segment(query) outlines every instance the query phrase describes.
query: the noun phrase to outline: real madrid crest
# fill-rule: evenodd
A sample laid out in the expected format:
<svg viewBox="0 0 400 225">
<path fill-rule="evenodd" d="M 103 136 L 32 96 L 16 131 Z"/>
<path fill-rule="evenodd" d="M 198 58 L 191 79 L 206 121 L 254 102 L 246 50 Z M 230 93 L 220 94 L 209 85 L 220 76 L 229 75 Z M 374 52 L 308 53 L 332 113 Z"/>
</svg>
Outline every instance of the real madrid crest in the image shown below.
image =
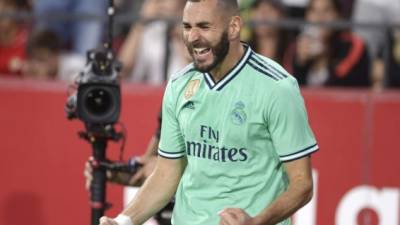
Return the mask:
<svg viewBox="0 0 400 225">
<path fill-rule="evenodd" d="M 185 99 L 188 100 L 196 93 L 200 85 L 200 80 L 198 79 L 194 80 L 191 80 L 186 87 L 184 95 Z"/>
<path fill-rule="evenodd" d="M 234 124 L 239 125 L 241 125 L 245 123 L 247 119 L 247 116 L 245 110 L 245 104 L 241 101 L 239 101 L 235 103 L 234 108 L 231 112 L 231 120 Z"/>
</svg>

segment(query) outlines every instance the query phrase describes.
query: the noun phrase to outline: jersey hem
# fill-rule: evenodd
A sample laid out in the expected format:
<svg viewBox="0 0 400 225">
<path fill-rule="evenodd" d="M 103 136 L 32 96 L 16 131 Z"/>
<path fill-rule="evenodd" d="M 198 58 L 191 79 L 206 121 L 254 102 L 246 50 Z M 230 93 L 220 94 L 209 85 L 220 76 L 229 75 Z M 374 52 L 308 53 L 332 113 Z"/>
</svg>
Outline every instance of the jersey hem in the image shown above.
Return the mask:
<svg viewBox="0 0 400 225">
<path fill-rule="evenodd" d="M 181 157 L 185 156 L 185 151 L 177 152 L 173 153 L 164 151 L 160 149 L 158 149 L 158 155 L 159 155 L 165 158 L 174 159 L 183 158 Z"/>
<path fill-rule="evenodd" d="M 279 155 L 280 160 L 284 162 L 291 161 L 298 159 L 311 154 L 319 150 L 319 146 L 316 144 L 315 144 L 308 147 L 294 153 L 286 155 L 280 156 Z"/>
</svg>

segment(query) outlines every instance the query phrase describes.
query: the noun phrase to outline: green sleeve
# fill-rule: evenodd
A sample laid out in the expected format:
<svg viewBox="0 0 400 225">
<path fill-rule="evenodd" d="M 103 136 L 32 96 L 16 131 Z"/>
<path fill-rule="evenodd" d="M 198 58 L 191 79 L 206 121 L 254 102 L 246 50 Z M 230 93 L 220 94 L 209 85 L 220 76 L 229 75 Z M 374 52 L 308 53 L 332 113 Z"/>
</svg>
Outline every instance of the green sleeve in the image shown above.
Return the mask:
<svg viewBox="0 0 400 225">
<path fill-rule="evenodd" d="M 267 110 L 267 118 L 268 128 L 271 135 L 274 147 L 281 161 L 290 161 L 298 159 L 308 155 L 318 150 L 318 146 L 308 122 L 307 113 L 304 104 L 297 82 L 293 79 L 289 79 L 285 80 L 278 84 L 271 94 L 272 100 Z"/>
<path fill-rule="evenodd" d="M 167 85 L 163 100 L 162 113 L 161 137 L 160 140 L 159 148 L 158 152 L 160 156 L 171 159 L 176 159 L 185 156 L 185 146 L 184 141 L 179 125 L 179 123 L 176 116 L 175 109 L 177 99 L 173 92 L 172 81 L 170 81 Z"/>
</svg>

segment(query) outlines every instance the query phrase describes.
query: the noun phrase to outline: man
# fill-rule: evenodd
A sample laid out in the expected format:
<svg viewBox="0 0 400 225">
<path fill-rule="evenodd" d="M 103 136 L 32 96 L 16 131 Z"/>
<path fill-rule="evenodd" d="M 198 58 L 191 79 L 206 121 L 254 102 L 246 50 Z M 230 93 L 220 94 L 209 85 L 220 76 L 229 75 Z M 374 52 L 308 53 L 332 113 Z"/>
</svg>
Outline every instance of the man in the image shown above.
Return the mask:
<svg viewBox="0 0 400 225">
<path fill-rule="evenodd" d="M 172 218 L 172 225 L 238 225 L 275 224 L 286 225 L 291 224 L 289 217 L 312 198 L 311 164 L 309 155 L 319 149 L 308 124 L 305 108 L 295 79 L 289 75 L 276 63 L 255 53 L 247 46 L 240 42 L 239 35 L 242 24 L 236 0 L 188 0 L 183 13 L 183 36 L 187 47 L 193 59 L 193 63 L 185 68 L 169 82 L 164 97 L 162 114 L 163 118 L 158 162 L 152 175 L 148 178 L 131 204 L 115 220 L 105 217 L 100 220 L 100 225 L 136 225 L 140 224 L 160 209 L 175 195 L 175 206 Z"/>
</svg>

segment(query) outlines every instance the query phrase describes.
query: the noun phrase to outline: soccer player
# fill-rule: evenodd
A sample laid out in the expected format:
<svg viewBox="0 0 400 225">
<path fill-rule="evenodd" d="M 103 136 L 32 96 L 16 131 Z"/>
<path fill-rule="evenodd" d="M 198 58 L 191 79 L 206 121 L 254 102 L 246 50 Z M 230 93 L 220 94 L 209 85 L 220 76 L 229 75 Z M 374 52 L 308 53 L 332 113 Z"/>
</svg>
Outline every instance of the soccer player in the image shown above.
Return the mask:
<svg viewBox="0 0 400 225">
<path fill-rule="evenodd" d="M 249 225 L 268 224 L 290 225 L 290 216 L 312 198 L 312 184 L 310 154 L 318 150 L 318 146 L 308 123 L 305 107 L 296 80 L 275 62 L 252 51 L 249 46 L 240 42 L 239 35 L 242 25 L 236 0 L 188 0 L 183 13 L 183 35 L 185 43 L 193 59 L 193 63 L 189 65 L 177 74 L 168 83 L 163 101 L 161 138 L 159 146 L 159 157 L 154 172 L 146 181 L 130 205 L 114 219 L 103 217 L 99 220 L 101 225 L 139 225 L 164 206 L 175 194 L 175 206 L 172 218 L 172 225 Z"/>
</svg>

